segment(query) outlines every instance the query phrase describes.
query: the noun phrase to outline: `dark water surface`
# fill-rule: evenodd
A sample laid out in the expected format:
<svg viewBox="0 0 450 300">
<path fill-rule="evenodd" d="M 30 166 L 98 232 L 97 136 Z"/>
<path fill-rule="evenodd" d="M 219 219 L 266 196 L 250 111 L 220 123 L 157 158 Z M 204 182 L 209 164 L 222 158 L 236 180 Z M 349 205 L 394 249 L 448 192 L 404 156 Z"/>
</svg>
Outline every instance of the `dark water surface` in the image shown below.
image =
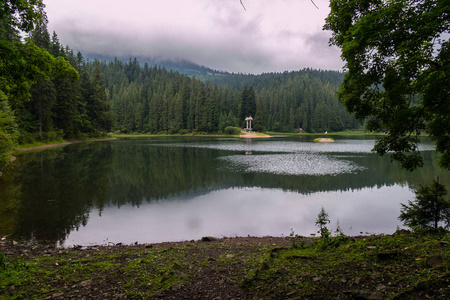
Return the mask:
<svg viewBox="0 0 450 300">
<path fill-rule="evenodd" d="M 387 157 L 380 157 L 370 152 L 375 137 L 334 136 L 336 143 L 314 143 L 309 136 L 266 139 L 200 138 L 190 137 L 140 138 L 76 144 L 60 148 L 20 154 L 0 179 L 0 237 L 8 235 L 12 238 L 66 246 L 116 243 L 121 242 L 125 244 L 198 239 L 204 236 L 240 236 L 289 235 L 291 228 L 298 234 L 308 235 L 317 231 L 314 224 L 321 207 L 325 208 L 332 220 L 329 228 L 335 230 L 338 222 L 345 234 L 356 235 L 363 233 L 393 233 L 401 224 L 397 219 L 400 212 L 400 204 L 414 198 L 413 190 L 421 184 L 428 184 L 437 177 L 450 187 L 450 173 L 437 168 L 437 156 L 429 142 L 422 144 L 425 167 L 413 172 L 404 171 Z"/>
</svg>

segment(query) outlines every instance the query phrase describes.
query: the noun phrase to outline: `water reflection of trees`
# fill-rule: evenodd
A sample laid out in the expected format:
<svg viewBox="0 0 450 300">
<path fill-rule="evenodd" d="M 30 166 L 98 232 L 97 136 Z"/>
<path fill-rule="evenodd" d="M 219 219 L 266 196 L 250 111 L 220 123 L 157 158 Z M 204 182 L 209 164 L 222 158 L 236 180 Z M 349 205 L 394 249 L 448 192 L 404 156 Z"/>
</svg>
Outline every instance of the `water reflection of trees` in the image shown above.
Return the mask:
<svg viewBox="0 0 450 300">
<path fill-rule="evenodd" d="M 104 207 L 114 205 L 118 207 L 129 204 L 138 206 L 145 202 L 157 201 L 164 198 L 183 199 L 221 189 L 251 187 L 272 188 L 305 194 L 321 191 L 343 191 L 402 184 L 416 187 L 420 184 L 427 184 L 439 174 L 441 182 L 450 184 L 450 174 L 439 169 L 436 164 L 437 158 L 435 152 L 425 152 L 426 167 L 410 173 L 402 170 L 391 164 L 388 157 L 380 157 L 370 154 L 359 154 L 341 158 L 366 168 L 355 173 L 323 176 L 284 176 L 266 173 L 256 173 L 234 172 L 224 166 L 224 161 L 216 158 L 240 153 L 209 149 L 186 147 L 157 146 L 135 141 L 118 141 L 72 145 L 68 147 L 21 155 L 16 162 L 16 168 L 8 170 L 0 180 L 0 216 L 1 234 L 13 232 L 18 237 L 54 243 L 64 241 L 68 234 L 88 222 L 89 214 L 93 207 L 99 208 L 101 212 Z"/>
<path fill-rule="evenodd" d="M 113 149 L 113 172 L 110 178 L 110 202 L 119 206 L 126 204 L 140 205 L 144 201 L 150 201 L 187 194 L 204 193 L 219 189 L 249 187 L 275 188 L 298 193 L 307 194 L 319 191 L 343 191 L 367 188 L 388 186 L 396 184 L 415 186 L 429 182 L 439 174 L 443 180 L 450 181 L 448 172 L 440 170 L 436 164 L 437 158 L 435 152 L 425 152 L 424 157 L 429 163 L 426 167 L 412 172 L 405 171 L 390 162 L 389 157 L 380 157 L 374 154 L 360 154 L 342 158 L 364 167 L 364 170 L 335 175 L 313 176 L 279 175 L 267 173 L 257 173 L 233 172 L 223 166 L 225 162 L 216 158 L 234 153 L 221 150 L 188 147 L 150 146 L 135 145 L 131 144 L 126 146 Z"/>
<path fill-rule="evenodd" d="M 14 184 L 20 188 L 20 195 L 16 193 L 16 225 L 13 231 L 8 232 L 19 238 L 27 240 L 45 241 L 49 243 L 55 243 L 64 241 L 67 235 L 72 231 L 87 223 L 90 211 L 93 205 L 106 199 L 106 187 L 108 170 L 111 163 L 111 151 L 104 145 L 85 144 L 74 147 L 67 147 L 20 155 L 15 164 L 15 168 L 8 171 L 7 177 L 14 180 Z M 1 190 L 0 199 L 2 205 L 7 195 Z"/>
<path fill-rule="evenodd" d="M 20 185 L 17 184 L 14 176 L 9 176 L 11 169 L 12 165 L 8 165 L 6 170 L 3 170 L 4 174 L 3 176 L 0 176 L 0 238 L 8 234 L 14 232 L 17 227 L 19 210 L 20 202 L 19 198 L 20 196 Z"/>
</svg>

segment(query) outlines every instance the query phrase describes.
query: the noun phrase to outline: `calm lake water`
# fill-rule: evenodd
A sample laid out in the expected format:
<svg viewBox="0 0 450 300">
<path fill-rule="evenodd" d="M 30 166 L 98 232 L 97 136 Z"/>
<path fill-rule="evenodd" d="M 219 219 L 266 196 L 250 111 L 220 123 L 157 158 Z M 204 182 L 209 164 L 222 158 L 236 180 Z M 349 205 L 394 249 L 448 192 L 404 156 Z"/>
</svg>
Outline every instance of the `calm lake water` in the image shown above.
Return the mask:
<svg viewBox="0 0 450 300">
<path fill-rule="evenodd" d="M 82 143 L 54 149 L 19 154 L 16 161 L 0 176 L 0 236 L 8 235 L 12 238 L 63 246 L 117 243 L 147 243 L 199 239 L 204 236 L 288 236 L 292 230 L 301 235 L 316 233 L 315 220 L 322 206 L 329 213 L 331 220 L 329 229 L 335 230 L 338 224 L 345 234 L 352 235 L 379 233 L 393 233 L 401 224 L 397 218 L 400 212 L 400 204 L 414 198 L 413 189 L 430 182 L 438 176 L 442 182 L 450 186 L 450 173 L 437 168 L 437 156 L 429 142 L 423 141 L 422 147 L 426 167 L 412 172 L 403 171 L 387 157 L 380 157 L 371 152 L 375 137 L 363 136 L 334 136 L 336 143 L 314 143 L 312 135 L 263 139 L 212 138 L 179 137 L 121 139 L 113 141 Z"/>
</svg>

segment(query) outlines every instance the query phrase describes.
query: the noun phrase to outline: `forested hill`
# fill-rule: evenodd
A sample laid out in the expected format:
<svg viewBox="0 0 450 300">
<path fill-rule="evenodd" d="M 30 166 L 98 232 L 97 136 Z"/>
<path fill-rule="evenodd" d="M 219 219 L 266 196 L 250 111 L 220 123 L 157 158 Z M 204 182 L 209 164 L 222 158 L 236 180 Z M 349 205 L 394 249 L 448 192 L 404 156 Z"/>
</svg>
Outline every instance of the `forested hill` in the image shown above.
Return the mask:
<svg viewBox="0 0 450 300">
<path fill-rule="evenodd" d="M 243 126 L 245 117 L 250 115 L 255 118 L 255 129 L 262 131 L 266 130 L 290 132 L 302 128 L 308 132 L 321 131 L 335 131 L 359 127 L 359 123 L 343 108 L 334 95 L 343 79 L 343 74 L 339 72 L 305 69 L 300 71 L 257 75 L 229 74 L 217 74 L 209 76 L 210 81 L 200 80 L 195 77 L 189 77 L 157 66 L 141 65 L 136 59 L 126 62 L 116 59 L 112 61 L 99 63 L 102 74 L 103 73 L 115 122 L 115 130 L 122 132 L 216 132 L 222 131 L 228 126 Z"/>
<path fill-rule="evenodd" d="M 157 132 L 161 131 L 176 132 L 183 129 L 189 131 L 223 131 L 226 126 L 243 126 L 243 120 L 245 116 L 239 106 L 242 95 L 233 92 L 242 92 L 245 87 L 252 87 L 256 97 L 256 102 L 260 101 L 258 118 L 256 122 L 256 129 L 289 132 L 302 128 L 308 132 L 336 131 L 356 128 L 361 124 L 349 115 L 333 95 L 343 81 L 344 73 L 333 71 L 314 70 L 308 68 L 298 71 L 278 73 L 264 73 L 260 75 L 228 73 L 214 70 L 185 61 L 157 60 L 143 57 L 144 64 L 136 59 L 113 58 L 106 56 L 99 56 L 103 60 L 102 70 L 105 75 L 105 80 L 111 96 L 116 96 L 113 107 L 116 116 L 122 113 L 123 117 L 116 117 L 116 129 L 125 132 Z M 148 84 L 142 84 L 142 80 L 138 78 L 140 75 L 147 76 L 148 71 L 141 72 L 150 67 L 154 71 L 163 73 L 170 69 L 173 77 L 183 74 L 201 81 L 198 86 L 208 85 L 206 95 L 216 84 L 220 91 L 215 93 L 214 97 L 218 97 L 217 104 L 211 104 L 219 110 L 205 119 L 213 119 L 197 122 L 197 127 L 192 119 L 188 125 L 188 116 L 195 117 L 193 112 L 188 112 L 188 106 L 195 111 L 195 104 L 189 105 L 189 99 L 184 99 L 182 105 L 178 103 L 178 109 L 183 108 L 183 120 L 175 120 L 170 124 L 169 109 L 165 109 L 164 114 L 167 110 L 167 122 L 164 117 L 157 121 L 153 120 L 153 126 L 149 120 L 153 112 L 140 113 L 134 112 L 129 108 L 125 114 L 119 107 L 125 106 L 135 101 L 125 100 L 130 96 L 124 97 L 110 85 L 118 85 L 117 76 L 108 76 L 119 70 L 125 72 L 128 82 L 134 82 L 133 88 L 148 89 Z M 137 103 L 136 110 L 149 107 L 148 99 L 135 99 Z M 255 117 L 256 109 L 247 113 Z M 183 87 L 186 97 L 190 88 Z M 198 124 L 203 122 L 209 123 L 204 126 Z M 200 118 L 202 110 L 197 109 Z M 172 91 L 173 98 L 177 91 Z M 119 84 L 126 85 L 126 81 Z M 94 56 L 88 56 L 92 60 Z M 168 103 L 174 102 L 169 99 Z M 154 93 L 152 88 L 150 94 Z"/>
<path fill-rule="evenodd" d="M 181 59 L 166 59 L 150 57 L 136 57 L 132 55 L 133 59 L 128 56 L 115 56 L 107 55 L 99 53 L 87 53 L 82 55 L 88 60 L 91 61 L 99 60 L 97 61 L 104 61 L 107 63 L 117 60 L 124 62 L 133 61 L 135 59 L 139 62 L 142 68 L 146 64 L 150 66 L 156 66 L 177 72 L 181 74 L 187 75 L 191 77 L 194 76 L 198 79 L 204 81 L 208 81 L 212 75 L 231 75 L 230 73 L 222 71 L 214 70 L 205 66 L 201 66 L 190 61 Z"/>
</svg>

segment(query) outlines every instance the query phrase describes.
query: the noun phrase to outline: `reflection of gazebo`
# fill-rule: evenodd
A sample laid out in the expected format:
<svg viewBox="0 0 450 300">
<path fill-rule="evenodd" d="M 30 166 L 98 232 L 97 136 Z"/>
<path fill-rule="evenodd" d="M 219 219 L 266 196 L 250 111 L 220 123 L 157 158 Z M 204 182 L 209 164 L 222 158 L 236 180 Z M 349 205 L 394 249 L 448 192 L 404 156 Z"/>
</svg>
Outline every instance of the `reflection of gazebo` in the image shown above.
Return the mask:
<svg viewBox="0 0 450 300">
<path fill-rule="evenodd" d="M 250 117 L 246 117 L 245 119 L 246 123 L 246 127 L 245 130 L 249 132 L 251 132 L 252 128 L 252 123 L 251 123 L 253 119 L 251 116 Z"/>
</svg>

